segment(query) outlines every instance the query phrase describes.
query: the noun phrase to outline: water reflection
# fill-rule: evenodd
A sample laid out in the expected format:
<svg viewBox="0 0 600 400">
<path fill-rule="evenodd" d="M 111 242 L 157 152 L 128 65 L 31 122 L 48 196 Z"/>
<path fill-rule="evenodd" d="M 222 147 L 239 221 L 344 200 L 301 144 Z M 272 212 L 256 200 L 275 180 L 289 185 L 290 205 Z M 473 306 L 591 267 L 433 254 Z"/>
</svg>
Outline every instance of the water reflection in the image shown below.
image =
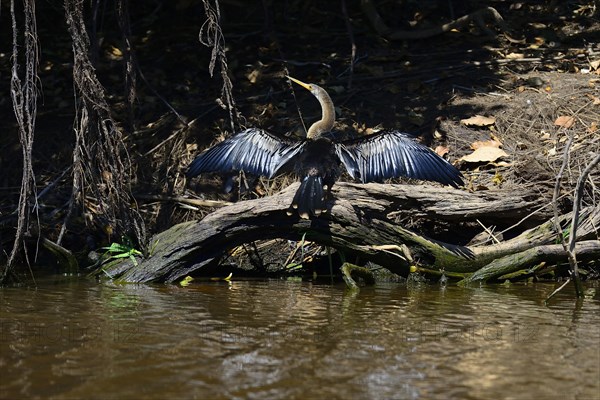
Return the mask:
<svg viewBox="0 0 600 400">
<path fill-rule="evenodd" d="M 431 286 L 413 288 L 392 284 L 368 288 L 353 296 L 344 292 L 343 287 L 284 281 L 215 283 L 198 283 L 187 287 L 99 284 L 70 280 L 59 284 L 45 284 L 34 290 L 7 288 L 0 290 L 0 338 L 1 398 L 159 398 L 388 398 L 409 399 L 450 398 L 462 399 L 509 398 L 598 398 L 600 303 L 597 295 L 575 308 L 571 293 L 560 294 L 549 307 L 542 302 L 554 289 L 553 285 L 519 285 L 471 289 Z"/>
</svg>

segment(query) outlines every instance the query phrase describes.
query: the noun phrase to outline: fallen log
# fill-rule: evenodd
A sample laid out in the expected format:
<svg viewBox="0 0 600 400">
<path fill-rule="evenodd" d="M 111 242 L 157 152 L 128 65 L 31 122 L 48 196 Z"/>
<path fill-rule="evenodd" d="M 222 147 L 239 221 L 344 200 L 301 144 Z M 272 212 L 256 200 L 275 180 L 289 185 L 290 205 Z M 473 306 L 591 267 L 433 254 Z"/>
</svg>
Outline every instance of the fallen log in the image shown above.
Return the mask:
<svg viewBox="0 0 600 400">
<path fill-rule="evenodd" d="M 518 252 L 498 258 L 489 263 L 461 281 L 460 284 L 465 285 L 476 283 L 482 283 L 489 280 L 512 274 L 520 270 L 526 269 L 530 266 L 542 263 L 549 263 L 561 261 L 565 262 L 568 258 L 568 251 L 560 244 L 554 244 L 550 245 L 540 245 Z M 594 260 L 598 260 L 600 255 L 600 240 L 588 240 L 579 242 L 575 245 L 575 250 L 579 261 Z"/>
<path fill-rule="evenodd" d="M 149 246 L 152 250 L 148 258 L 138 260 L 137 266 L 127 261 L 105 268 L 104 272 L 111 277 L 129 282 L 174 281 L 219 260 L 226 251 L 241 244 L 264 239 L 281 238 L 298 240 L 304 236 L 306 240 L 333 247 L 346 254 L 359 256 L 364 261 L 370 260 L 400 274 L 407 274 L 412 265 L 422 265 L 434 271 L 442 271 L 467 276 L 499 258 L 538 246 L 552 243 L 556 237 L 551 223 L 547 222 L 535 227 L 508 241 L 491 246 L 469 247 L 439 242 L 403 228 L 388 218 L 390 214 L 405 210 L 413 216 L 457 223 L 475 220 L 513 224 L 528 217 L 532 220 L 548 219 L 551 210 L 544 208 L 545 200 L 529 195 L 519 195 L 514 193 L 486 191 L 472 193 L 462 190 L 430 185 L 393 185 L 340 183 L 333 190 L 334 198 L 327 213 L 313 220 L 301 220 L 297 216 L 289 217 L 286 213 L 298 184 L 294 184 L 274 196 L 241 202 L 218 209 L 201 220 L 182 223 L 154 236 Z M 600 222 L 600 217 L 587 210 L 582 216 L 582 230 L 589 234 Z"/>
</svg>

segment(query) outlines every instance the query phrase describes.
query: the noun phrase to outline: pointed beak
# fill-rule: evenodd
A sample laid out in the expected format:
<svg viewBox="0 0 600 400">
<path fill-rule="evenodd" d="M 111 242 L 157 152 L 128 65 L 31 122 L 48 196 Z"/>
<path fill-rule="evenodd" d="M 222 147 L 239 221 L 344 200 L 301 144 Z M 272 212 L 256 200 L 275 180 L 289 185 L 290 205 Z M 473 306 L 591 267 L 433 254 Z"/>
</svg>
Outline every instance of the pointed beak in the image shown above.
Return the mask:
<svg viewBox="0 0 600 400">
<path fill-rule="evenodd" d="M 286 76 L 287 78 L 301 86 L 310 91 L 313 89 L 311 85 L 298 80 L 290 76 Z"/>
</svg>

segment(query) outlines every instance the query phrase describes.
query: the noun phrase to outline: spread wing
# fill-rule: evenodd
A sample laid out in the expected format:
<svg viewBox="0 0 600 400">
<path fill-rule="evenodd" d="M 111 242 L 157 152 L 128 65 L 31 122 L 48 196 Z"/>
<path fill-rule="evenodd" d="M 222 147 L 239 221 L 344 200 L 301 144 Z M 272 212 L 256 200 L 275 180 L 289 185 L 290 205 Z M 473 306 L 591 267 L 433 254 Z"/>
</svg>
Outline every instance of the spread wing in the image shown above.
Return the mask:
<svg viewBox="0 0 600 400">
<path fill-rule="evenodd" d="M 336 145 L 336 153 L 352 177 L 360 179 L 364 183 L 374 181 L 381 181 L 385 179 L 402 176 L 415 179 L 435 181 L 456 187 L 463 184 L 462 175 L 456 168 L 427 147 L 414 141 L 409 135 L 396 131 L 389 131 L 358 139 L 348 140 Z"/>
<path fill-rule="evenodd" d="M 251 128 L 243 131 L 228 139 L 221 142 L 202 153 L 190 165 L 187 172 L 187 177 L 193 177 L 205 172 L 225 172 L 242 170 L 248 173 L 272 178 L 281 167 L 304 148 L 304 142 L 289 142 L 276 137 L 261 129 Z"/>
</svg>

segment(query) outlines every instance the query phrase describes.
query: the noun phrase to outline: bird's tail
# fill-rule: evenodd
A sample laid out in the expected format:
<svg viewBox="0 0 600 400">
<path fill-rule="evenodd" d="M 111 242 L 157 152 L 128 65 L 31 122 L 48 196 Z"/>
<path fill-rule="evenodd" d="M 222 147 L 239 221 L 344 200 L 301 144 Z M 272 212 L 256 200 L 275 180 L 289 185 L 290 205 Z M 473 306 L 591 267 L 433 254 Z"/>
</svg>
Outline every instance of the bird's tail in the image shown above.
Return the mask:
<svg viewBox="0 0 600 400">
<path fill-rule="evenodd" d="M 315 176 L 309 175 L 304 178 L 294 196 L 291 207 L 288 211 L 288 215 L 292 215 L 294 209 L 296 209 L 301 218 L 308 219 L 312 216 L 319 216 L 325 209 L 325 204 L 323 184 L 321 176 Z"/>
</svg>

